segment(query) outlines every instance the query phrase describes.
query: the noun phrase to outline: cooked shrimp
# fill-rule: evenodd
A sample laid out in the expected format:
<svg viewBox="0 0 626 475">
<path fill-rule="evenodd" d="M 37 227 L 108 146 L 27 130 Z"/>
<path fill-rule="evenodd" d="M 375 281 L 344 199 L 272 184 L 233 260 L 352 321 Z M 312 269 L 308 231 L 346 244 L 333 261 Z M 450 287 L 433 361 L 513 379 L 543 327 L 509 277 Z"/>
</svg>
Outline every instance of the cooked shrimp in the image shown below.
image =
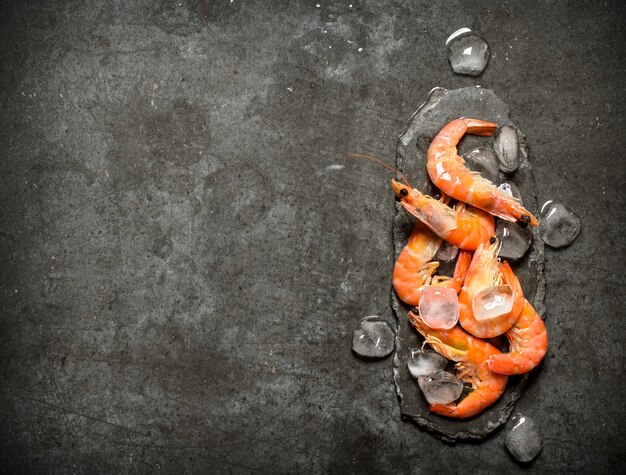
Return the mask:
<svg viewBox="0 0 626 475">
<path fill-rule="evenodd" d="M 413 325 L 424 337 L 427 343 L 446 358 L 455 361 L 459 379 L 472 385 L 473 390 L 457 404 L 432 404 L 429 409 L 438 414 L 454 418 L 468 418 L 478 414 L 497 400 L 505 390 L 508 377 L 489 370 L 486 362 L 489 357 L 500 354 L 499 349 L 484 341 L 473 337 L 457 326 L 447 330 L 438 330 L 432 329 L 425 324 L 418 315 L 408 312 L 409 319 Z"/>
<path fill-rule="evenodd" d="M 466 206 L 464 203 L 458 203 L 454 209 L 444 203 L 396 181 L 392 179 L 392 186 L 404 209 L 428 226 L 436 235 L 462 249 L 474 251 L 482 242 L 488 241 L 495 231 L 495 226 L 493 217 L 487 213 L 476 208 Z"/>
<path fill-rule="evenodd" d="M 547 352 L 548 341 L 546 328 L 541 318 L 529 302 L 525 301 L 523 309 L 516 323 L 505 335 L 509 341 L 510 347 L 509 352 L 491 356 L 487 360 L 488 367 L 495 372 L 508 375 L 525 373 L 537 366 Z"/>
<path fill-rule="evenodd" d="M 407 244 L 401 252 L 394 267 L 393 276 L 393 283 L 396 293 L 401 300 L 412 306 L 417 306 L 424 288 L 429 285 L 444 286 L 455 288 L 456 292 L 460 292 L 471 258 L 471 253 L 464 251 L 460 251 L 453 277 L 433 276 L 440 263 L 433 261 L 442 241 L 420 221 L 416 221 Z"/>
<path fill-rule="evenodd" d="M 474 255 L 465 279 L 464 285 L 459 296 L 460 311 L 459 322 L 464 329 L 473 335 L 480 338 L 490 338 L 502 334 L 511 328 L 519 316 L 524 304 L 524 295 L 519 281 L 507 262 L 499 263 L 497 256 L 501 245 L 494 237 L 491 243 L 479 246 Z M 474 297 L 481 291 L 500 284 L 509 285 L 513 294 L 513 306 L 510 312 L 491 318 L 483 320 L 478 320 L 474 317 L 473 308 Z"/>
<path fill-rule="evenodd" d="M 509 221 L 520 221 L 535 226 L 540 222 L 514 198 L 508 195 L 491 182 L 465 167 L 463 159 L 458 155 L 456 146 L 465 133 L 486 136 L 490 136 L 497 129 L 497 124 L 476 119 L 455 119 L 447 124 L 432 141 L 427 154 L 427 169 L 431 179 L 435 185 L 445 193 L 456 199 L 486 211 L 493 215 Z"/>
</svg>

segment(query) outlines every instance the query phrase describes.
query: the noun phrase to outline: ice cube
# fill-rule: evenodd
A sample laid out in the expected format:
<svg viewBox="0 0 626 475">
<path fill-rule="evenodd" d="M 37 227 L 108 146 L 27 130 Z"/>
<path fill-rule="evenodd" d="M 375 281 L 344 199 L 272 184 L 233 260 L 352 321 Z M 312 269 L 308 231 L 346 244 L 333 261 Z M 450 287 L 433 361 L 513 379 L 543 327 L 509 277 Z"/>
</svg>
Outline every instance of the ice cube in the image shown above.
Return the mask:
<svg viewBox="0 0 626 475">
<path fill-rule="evenodd" d="M 501 220 L 499 220 L 496 226 L 495 235 L 502 244 L 499 254 L 500 257 L 512 260 L 517 260 L 524 256 L 524 255 L 531 245 L 533 236 L 531 230 L 528 226 L 522 227 L 517 223 Z"/>
<path fill-rule="evenodd" d="M 513 127 L 504 125 L 498 128 L 494 136 L 494 140 L 493 147 L 499 162 L 500 170 L 506 173 L 512 173 L 519 167 L 519 138 L 516 129 Z"/>
<path fill-rule="evenodd" d="M 460 308 L 456 291 L 452 288 L 444 287 L 429 286 L 424 289 L 419 304 L 419 314 L 425 324 L 434 329 L 449 329 L 455 326 L 458 321 L 459 317 Z"/>
<path fill-rule="evenodd" d="M 554 201 L 548 201 L 543 206 L 541 210 L 541 225 L 540 227 L 542 239 L 551 247 L 558 248 L 570 245 L 578 235 L 581 229 L 581 220 L 573 211 L 562 204 Z"/>
<path fill-rule="evenodd" d="M 454 375 L 443 370 L 439 370 L 427 376 L 419 376 L 418 383 L 428 403 L 433 404 L 446 404 L 454 401 L 460 397 L 463 390 L 463 383 Z"/>
<path fill-rule="evenodd" d="M 483 177 L 494 183 L 497 183 L 499 178 L 499 163 L 494 150 L 490 147 L 477 147 L 462 155 L 468 168 L 473 171 L 479 172 Z"/>
<path fill-rule="evenodd" d="M 503 191 L 510 196 L 518 199 L 521 204 L 523 203 L 521 192 L 515 183 L 509 181 L 505 181 L 498 186 L 499 189 Z"/>
<path fill-rule="evenodd" d="M 538 455 L 542 448 L 542 438 L 532 419 L 520 413 L 518 413 L 510 418 L 506 425 L 505 444 L 508 450 L 515 459 L 524 463 L 532 461 Z"/>
<path fill-rule="evenodd" d="M 448 51 L 448 58 L 453 71 L 458 74 L 473 76 L 479 76 L 485 68 L 489 60 L 490 54 L 489 46 L 485 40 L 473 32 L 467 31 L 452 38 L 453 34 L 447 43 Z"/>
<path fill-rule="evenodd" d="M 456 257 L 458 253 L 458 248 L 451 244 L 446 241 L 443 241 L 433 260 L 443 262 L 449 262 L 453 261 Z"/>
<path fill-rule="evenodd" d="M 381 358 L 387 356 L 393 351 L 395 334 L 387 322 L 380 320 L 378 316 L 369 316 L 362 319 L 360 329 L 355 330 L 353 334 L 352 349 L 358 355 L 371 358 Z"/>
<path fill-rule="evenodd" d="M 481 321 L 496 317 L 511 312 L 513 305 L 513 293 L 511 288 L 507 285 L 497 285 L 485 289 L 479 292 L 474 298 L 472 304 L 474 319 Z"/>
<path fill-rule="evenodd" d="M 418 378 L 421 376 L 428 376 L 436 371 L 444 369 L 447 363 L 447 359 L 435 351 L 431 350 L 415 349 L 409 349 L 409 358 L 407 362 L 408 369 L 414 378 Z"/>
</svg>

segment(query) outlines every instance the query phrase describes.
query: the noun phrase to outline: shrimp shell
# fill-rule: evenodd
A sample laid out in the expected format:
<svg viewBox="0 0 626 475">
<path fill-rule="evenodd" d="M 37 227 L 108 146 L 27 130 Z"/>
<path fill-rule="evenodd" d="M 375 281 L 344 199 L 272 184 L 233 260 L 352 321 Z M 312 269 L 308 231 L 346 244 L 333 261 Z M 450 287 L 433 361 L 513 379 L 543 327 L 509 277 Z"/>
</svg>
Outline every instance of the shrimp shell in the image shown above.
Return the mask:
<svg viewBox="0 0 626 475">
<path fill-rule="evenodd" d="M 513 327 L 505 333 L 510 345 L 510 352 L 491 356 L 487 360 L 488 367 L 495 372 L 508 375 L 521 374 L 528 372 L 537 366 L 546 354 L 548 346 L 548 340 L 547 331 L 543 321 L 529 302 L 525 301 L 521 314 Z"/>
<path fill-rule="evenodd" d="M 519 201 L 500 190 L 493 183 L 467 168 L 464 161 L 457 153 L 457 144 L 466 133 L 485 136 L 490 136 L 497 129 L 497 124 L 477 119 L 463 118 L 451 121 L 442 129 L 432 142 L 427 153 L 427 169 L 430 177 L 434 184 L 446 194 L 456 199 L 481 209 L 493 215 L 509 221 L 522 221 L 536 227 L 540 223 Z"/>
</svg>

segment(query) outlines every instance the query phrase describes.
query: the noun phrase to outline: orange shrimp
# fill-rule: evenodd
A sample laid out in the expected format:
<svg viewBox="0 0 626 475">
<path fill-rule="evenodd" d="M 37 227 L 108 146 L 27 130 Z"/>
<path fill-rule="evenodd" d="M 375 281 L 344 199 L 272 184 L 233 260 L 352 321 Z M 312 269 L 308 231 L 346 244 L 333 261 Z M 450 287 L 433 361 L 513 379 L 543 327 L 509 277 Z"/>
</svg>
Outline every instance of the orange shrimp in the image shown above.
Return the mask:
<svg viewBox="0 0 626 475">
<path fill-rule="evenodd" d="M 454 120 L 447 124 L 432 141 L 427 154 L 427 169 L 430 177 L 434 184 L 445 193 L 456 199 L 486 211 L 493 215 L 509 221 L 520 221 L 535 226 L 540 222 L 514 198 L 508 195 L 491 182 L 465 167 L 465 162 L 457 153 L 457 145 L 465 133 L 469 133 L 483 136 L 490 136 L 497 129 L 497 124 L 477 119 L 464 118 Z"/>
<path fill-rule="evenodd" d="M 497 400 L 505 390 L 508 377 L 488 370 L 487 361 L 489 357 L 500 354 L 499 349 L 484 341 L 473 337 L 457 326 L 447 330 L 434 330 L 427 326 L 418 315 L 408 312 L 409 319 L 413 325 L 424 337 L 426 342 L 438 352 L 449 359 L 455 361 L 459 379 L 472 385 L 473 390 L 457 404 L 432 404 L 429 409 L 438 414 L 453 418 L 465 419 L 478 414 Z"/>
<path fill-rule="evenodd" d="M 396 181 L 392 179 L 392 186 L 404 209 L 424 223 L 438 236 L 461 249 L 474 250 L 483 242 L 487 241 L 495 232 L 494 218 L 489 214 L 476 208 L 466 206 L 464 203 L 457 203 L 456 208 L 451 208 L 444 203 Z"/>
<path fill-rule="evenodd" d="M 509 341 L 510 347 L 509 353 L 490 356 L 487 361 L 488 367 L 495 372 L 508 375 L 527 373 L 540 363 L 547 351 L 548 343 L 547 330 L 541 318 L 529 302 L 525 301 L 523 309 L 516 323 L 505 335 Z"/>
<path fill-rule="evenodd" d="M 513 326 L 520 314 L 524 305 L 524 295 L 519 281 L 507 262 L 499 263 L 497 255 L 501 246 L 494 236 L 491 243 L 479 246 L 474 255 L 465 279 L 464 285 L 459 296 L 460 311 L 459 322 L 464 329 L 473 335 L 480 338 L 491 338 L 504 333 Z M 513 293 L 513 306 L 510 312 L 491 318 L 483 320 L 478 320 L 474 317 L 473 308 L 473 300 L 480 291 L 502 283 L 508 285 Z"/>
<path fill-rule="evenodd" d="M 438 261 L 433 261 L 442 241 L 420 221 L 416 221 L 407 244 L 401 252 L 394 267 L 393 274 L 393 283 L 396 293 L 401 300 L 412 306 L 418 305 L 424 288 L 429 285 L 452 287 L 458 293 L 461 289 L 471 258 L 471 253 L 467 251 L 460 251 L 453 277 L 433 276 L 439 265 Z"/>
</svg>

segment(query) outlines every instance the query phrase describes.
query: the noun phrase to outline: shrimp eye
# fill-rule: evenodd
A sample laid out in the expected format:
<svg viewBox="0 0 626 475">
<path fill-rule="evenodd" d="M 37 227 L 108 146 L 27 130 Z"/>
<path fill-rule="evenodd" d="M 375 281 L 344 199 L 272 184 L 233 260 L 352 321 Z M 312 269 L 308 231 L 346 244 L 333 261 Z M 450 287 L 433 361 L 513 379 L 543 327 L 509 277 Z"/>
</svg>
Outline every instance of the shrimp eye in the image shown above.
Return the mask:
<svg viewBox="0 0 626 475">
<path fill-rule="evenodd" d="M 494 244 L 496 241 L 496 237 L 494 236 L 493 235 L 490 239 L 490 244 Z"/>
<path fill-rule="evenodd" d="M 413 307 L 411 310 L 411 312 L 417 315 L 419 315 L 419 308 L 417 307 Z"/>
<path fill-rule="evenodd" d="M 404 197 L 408 196 L 409 193 L 407 189 L 406 188 L 402 188 L 400 191 L 400 195 L 402 195 Z"/>
<path fill-rule="evenodd" d="M 435 193 L 432 195 L 433 199 L 438 200 L 442 197 L 441 196 L 439 193 Z"/>
<path fill-rule="evenodd" d="M 401 199 L 398 195 L 394 195 L 394 199 L 398 202 L 402 201 L 401 200 Z"/>
<path fill-rule="evenodd" d="M 524 215 L 523 214 L 522 219 L 525 223 L 530 223 L 531 221 L 531 217 L 528 215 Z"/>
</svg>

